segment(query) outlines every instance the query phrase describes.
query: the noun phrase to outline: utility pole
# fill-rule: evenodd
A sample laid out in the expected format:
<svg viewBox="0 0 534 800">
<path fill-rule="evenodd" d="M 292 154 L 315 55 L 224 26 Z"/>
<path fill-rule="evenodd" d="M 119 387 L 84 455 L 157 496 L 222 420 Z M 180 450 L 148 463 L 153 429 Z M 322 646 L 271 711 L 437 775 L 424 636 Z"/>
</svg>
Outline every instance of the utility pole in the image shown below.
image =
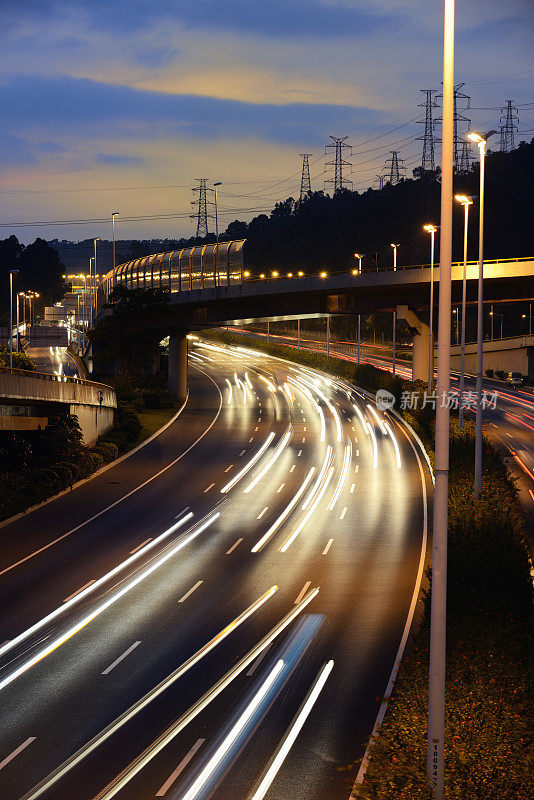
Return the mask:
<svg viewBox="0 0 534 800">
<path fill-rule="evenodd" d="M 198 209 L 196 215 L 197 221 L 196 238 L 203 238 L 207 236 L 208 232 L 207 194 L 207 178 L 198 178 L 195 180 L 199 181 L 199 186 L 191 188 L 193 192 L 199 192 L 198 200 L 192 201 L 192 205 L 197 205 Z"/>
<path fill-rule="evenodd" d="M 378 190 L 382 190 L 384 185 L 385 176 L 383 175 L 376 175 L 376 177 L 374 183 L 375 185 L 378 184 Z"/>
<path fill-rule="evenodd" d="M 425 108 L 425 119 L 417 121 L 425 126 L 424 135 L 416 138 L 423 141 L 423 146 L 421 167 L 424 173 L 435 173 L 435 144 L 440 141 L 434 134 L 435 121 L 433 118 L 433 109 L 438 107 L 434 96 L 438 90 L 430 89 L 420 89 L 425 95 L 425 101 L 418 106 Z"/>
<path fill-rule="evenodd" d="M 314 154 L 310 153 L 299 153 L 303 160 L 302 166 L 300 190 L 300 203 L 311 193 L 311 185 L 309 163 L 309 157 Z"/>
<path fill-rule="evenodd" d="M 500 119 L 501 125 L 500 131 L 501 135 L 500 142 L 500 150 L 503 152 L 509 152 L 515 148 L 515 134 L 518 130 L 517 124 L 519 121 L 517 108 L 512 105 L 512 100 L 506 100 L 506 106 L 501 109 L 501 115 Z"/>
<path fill-rule="evenodd" d="M 392 185 L 395 185 L 399 183 L 401 179 L 401 174 L 405 172 L 404 159 L 399 159 L 399 151 L 391 151 L 391 158 L 386 160 L 384 170 L 389 172 L 388 182 Z"/>
<path fill-rule="evenodd" d="M 327 155 L 329 148 L 335 148 L 335 160 L 325 164 L 334 168 L 334 178 L 326 180 L 324 183 L 325 190 L 330 185 L 332 185 L 333 193 L 346 187 L 347 186 L 352 187 L 353 183 L 352 181 L 343 177 L 343 167 L 350 167 L 352 170 L 352 163 L 344 160 L 343 155 L 344 148 L 350 151 L 347 155 L 352 156 L 352 146 L 346 143 L 347 136 L 340 138 L 330 136 L 332 143 L 325 146 L 325 155 Z"/>
</svg>

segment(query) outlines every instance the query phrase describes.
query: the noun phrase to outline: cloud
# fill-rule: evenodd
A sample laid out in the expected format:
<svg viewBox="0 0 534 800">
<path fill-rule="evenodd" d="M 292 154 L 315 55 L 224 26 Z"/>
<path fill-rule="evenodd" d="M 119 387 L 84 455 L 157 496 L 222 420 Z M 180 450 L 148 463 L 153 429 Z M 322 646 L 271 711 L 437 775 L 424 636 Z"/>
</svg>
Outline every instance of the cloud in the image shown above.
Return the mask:
<svg viewBox="0 0 534 800">
<path fill-rule="evenodd" d="M 95 155 L 95 162 L 102 164 L 116 166 L 125 166 L 125 167 L 142 165 L 143 161 L 141 157 L 117 154 L 109 154 L 99 153 Z"/>
</svg>

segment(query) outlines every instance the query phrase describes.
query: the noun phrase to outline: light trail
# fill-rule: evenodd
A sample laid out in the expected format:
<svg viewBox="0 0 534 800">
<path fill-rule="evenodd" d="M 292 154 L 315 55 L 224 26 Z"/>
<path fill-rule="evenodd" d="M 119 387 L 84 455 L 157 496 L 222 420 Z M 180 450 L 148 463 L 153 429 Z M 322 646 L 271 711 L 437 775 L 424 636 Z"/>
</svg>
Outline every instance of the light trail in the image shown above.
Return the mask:
<svg viewBox="0 0 534 800">
<path fill-rule="evenodd" d="M 353 404 L 353 407 L 358 416 L 364 431 L 367 434 L 369 434 L 368 424 L 362 412 L 359 407 L 355 404 Z"/>
<path fill-rule="evenodd" d="M 305 511 L 309 505 L 314 497 L 317 491 L 320 484 L 321 484 L 332 457 L 332 447 L 328 445 L 322 467 L 317 479 L 308 497 L 302 507 Z"/>
<path fill-rule="evenodd" d="M 303 483 L 293 498 L 278 518 L 256 544 L 251 550 L 251 552 L 256 553 L 265 545 L 278 529 L 298 502 L 309 484 L 315 472 L 315 467 L 312 467 L 309 471 Z"/>
<path fill-rule="evenodd" d="M 248 372 L 245 372 L 245 381 L 248 386 L 251 390 L 253 390 L 253 386 L 248 375 Z"/>
<path fill-rule="evenodd" d="M 25 672 L 52 653 L 125 595 L 199 535 L 221 515 L 217 512 L 188 535 L 139 575 L 128 583 L 80 621 L 39 651 L 15 670 L 0 681 L 0 691 Z"/>
<path fill-rule="evenodd" d="M 396 438 L 391 427 L 388 422 L 385 422 L 385 427 L 392 441 L 395 451 L 397 467 L 400 469 L 402 467 L 400 449 Z"/>
<path fill-rule="evenodd" d="M 228 378 L 225 378 L 226 383 L 228 384 L 229 390 L 228 401 L 227 399 L 228 404 L 231 404 L 232 398 L 233 388 L 231 383 Z"/>
<path fill-rule="evenodd" d="M 149 540 L 133 555 L 104 575 L 65 601 L 60 606 L 20 634 L 2 645 L 0 649 L 0 656 L 9 651 L 79 602 L 102 586 L 120 572 L 132 565 L 136 560 L 160 544 L 169 536 L 193 517 L 193 512 L 188 513 L 155 539 Z"/>
<path fill-rule="evenodd" d="M 255 791 L 249 796 L 250 800 L 263 800 L 272 783 L 296 740 L 324 687 L 334 665 L 334 661 L 330 660 L 321 668 L 305 698 L 274 754 L 264 775 Z"/>
<path fill-rule="evenodd" d="M 214 637 L 156 686 L 71 756 L 24 796 L 21 800 L 36 800 L 84 759 L 93 752 L 105 741 L 157 697 L 161 694 L 187 672 L 254 613 L 268 600 L 274 595 L 278 588 L 275 584 L 225 627 Z M 247 662 L 247 666 L 253 661 L 257 654 L 257 650 L 269 636 L 276 638 L 317 594 L 320 589 L 315 589 L 297 611 L 290 612 L 253 650 L 256 655 Z M 289 621 L 280 627 L 288 617 Z M 268 645 L 263 645 L 262 650 Z"/>
<path fill-rule="evenodd" d="M 181 796 L 181 800 L 195 800 L 206 784 L 213 773 L 227 754 L 267 695 L 285 666 L 284 661 L 280 659 L 276 663 L 249 704 L 232 727 L 223 741 L 209 760 L 187 792 Z"/>
<path fill-rule="evenodd" d="M 324 482 L 311 506 L 299 525 L 280 549 L 280 552 L 285 553 L 297 537 L 309 520 L 319 503 L 327 488 L 334 471 L 334 467 L 330 467 L 326 475 Z"/>
<path fill-rule="evenodd" d="M 266 384 L 268 388 L 272 393 L 276 393 L 276 386 L 268 379 L 264 376 L 260 374 L 258 377 L 261 380 Z"/>
<path fill-rule="evenodd" d="M 292 426 L 290 425 L 287 431 L 277 445 L 272 455 L 265 465 L 257 474 L 249 485 L 244 489 L 244 493 L 249 493 L 259 482 L 271 468 L 278 459 L 285 448 L 292 434 Z"/>
<path fill-rule="evenodd" d="M 152 745 L 147 748 L 102 791 L 93 800 L 110 800 L 153 758 L 214 700 L 220 695 L 222 691 L 257 659 L 258 655 L 274 641 L 308 605 L 319 593 L 319 589 L 315 588 L 310 591 L 278 624 L 233 667 L 186 712 L 167 728 Z M 29 794 L 20 800 L 36 800 L 40 795 L 33 795 Z"/>
<path fill-rule="evenodd" d="M 369 423 L 368 430 L 372 440 L 373 446 L 373 469 L 378 469 L 378 448 L 376 436 L 372 426 Z"/>
<path fill-rule="evenodd" d="M 367 407 L 373 416 L 376 420 L 379 426 L 382 433 L 386 435 L 386 430 L 383 422 L 374 408 L 373 408 L 368 402 Z"/>
<path fill-rule="evenodd" d="M 250 461 L 221 489 L 221 493 L 225 494 L 243 478 L 263 454 L 273 440 L 275 435 L 274 432 L 270 432 L 265 442 L 264 443 Z"/>
<path fill-rule="evenodd" d="M 347 478 L 352 458 L 352 445 L 350 441 L 346 444 L 342 468 L 339 480 L 331 500 L 326 510 L 333 510 L 338 500 Z"/>
</svg>

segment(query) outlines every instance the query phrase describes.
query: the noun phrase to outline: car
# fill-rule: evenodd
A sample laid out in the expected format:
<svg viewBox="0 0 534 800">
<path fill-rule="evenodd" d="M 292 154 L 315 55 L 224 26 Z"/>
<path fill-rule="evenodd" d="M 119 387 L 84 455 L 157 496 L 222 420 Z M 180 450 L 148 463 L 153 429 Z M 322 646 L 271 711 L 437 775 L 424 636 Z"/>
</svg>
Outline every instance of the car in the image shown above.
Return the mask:
<svg viewBox="0 0 534 800">
<path fill-rule="evenodd" d="M 519 372 L 508 372 L 506 378 L 506 383 L 512 387 L 516 387 L 521 386 L 522 382 L 522 374 Z"/>
</svg>

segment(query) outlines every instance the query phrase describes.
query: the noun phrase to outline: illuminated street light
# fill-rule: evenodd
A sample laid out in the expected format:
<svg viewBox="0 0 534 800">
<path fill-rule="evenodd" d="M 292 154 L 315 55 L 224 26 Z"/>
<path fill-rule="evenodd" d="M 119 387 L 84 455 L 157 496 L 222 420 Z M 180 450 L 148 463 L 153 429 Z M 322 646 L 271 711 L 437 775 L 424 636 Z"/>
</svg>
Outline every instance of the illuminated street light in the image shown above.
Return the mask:
<svg viewBox="0 0 534 800">
<path fill-rule="evenodd" d="M 119 215 L 119 212 L 116 211 L 111 213 L 112 223 L 112 228 L 113 250 L 113 270 L 115 270 L 116 264 L 116 254 L 115 231 L 115 217 Z"/>
<path fill-rule="evenodd" d="M 302 271 L 298 271 L 298 275 L 299 277 L 303 277 L 304 276 L 304 272 Z"/>
<path fill-rule="evenodd" d="M 393 268 L 395 272 L 397 269 L 397 248 L 401 245 L 399 244 L 391 243 L 391 245 L 389 245 L 393 248 L 394 262 L 394 266 Z"/>
<path fill-rule="evenodd" d="M 466 280 L 467 258 L 468 232 L 468 227 L 469 207 L 473 202 L 474 198 L 464 195 L 457 194 L 455 197 L 456 201 L 460 203 L 464 206 L 464 239 L 463 262 L 462 306 L 461 353 L 459 392 L 459 430 L 461 431 L 463 427 L 463 398 L 465 370 L 465 339 L 466 317 Z"/>
<path fill-rule="evenodd" d="M 320 277 L 323 279 L 327 277 L 327 272 L 323 271 L 320 273 Z"/>
<path fill-rule="evenodd" d="M 434 293 L 434 265 L 435 243 L 435 235 L 439 228 L 432 224 L 426 224 L 422 228 L 430 234 L 431 239 L 430 294 L 429 334 L 430 338 L 429 343 L 429 359 L 428 382 L 428 391 L 430 392 L 433 386 L 434 372 L 434 355 L 433 332 L 433 307 L 434 303 L 433 299 Z"/>
<path fill-rule="evenodd" d="M 479 217 L 479 265 L 477 311 L 477 359 L 476 382 L 476 393 L 477 397 L 476 406 L 475 460 L 475 472 L 474 491 L 475 499 L 479 498 L 482 486 L 482 383 L 483 361 L 483 250 L 484 228 L 484 197 L 485 165 L 486 146 L 488 138 L 497 132 L 493 129 L 484 136 L 475 132 L 469 132 L 466 137 L 477 145 L 479 150 L 480 164 Z"/>
<path fill-rule="evenodd" d="M 217 273 L 216 286 L 220 286 L 220 267 L 219 244 L 218 212 L 218 196 L 217 187 L 223 184 L 221 181 L 213 182 L 215 216 L 216 232 L 216 271 Z M 230 277 L 228 271 L 227 278 L 227 282 L 229 286 L 230 283 Z"/>
<path fill-rule="evenodd" d="M 10 270 L 9 276 L 10 288 L 10 327 L 9 332 L 10 354 L 10 369 L 13 365 L 13 330 L 12 332 L 13 324 L 13 276 L 19 273 L 19 269 Z"/>
<path fill-rule="evenodd" d="M 274 270 L 276 271 L 272 271 L 271 275 L 273 276 L 271 277 L 277 278 L 279 274 L 278 271 Z"/>
<path fill-rule="evenodd" d="M 362 269 L 361 263 L 363 258 L 365 254 L 355 253 L 354 252 L 354 257 L 358 259 L 359 263 L 358 272 L 361 273 Z M 355 274 L 354 271 L 353 274 Z"/>
</svg>

